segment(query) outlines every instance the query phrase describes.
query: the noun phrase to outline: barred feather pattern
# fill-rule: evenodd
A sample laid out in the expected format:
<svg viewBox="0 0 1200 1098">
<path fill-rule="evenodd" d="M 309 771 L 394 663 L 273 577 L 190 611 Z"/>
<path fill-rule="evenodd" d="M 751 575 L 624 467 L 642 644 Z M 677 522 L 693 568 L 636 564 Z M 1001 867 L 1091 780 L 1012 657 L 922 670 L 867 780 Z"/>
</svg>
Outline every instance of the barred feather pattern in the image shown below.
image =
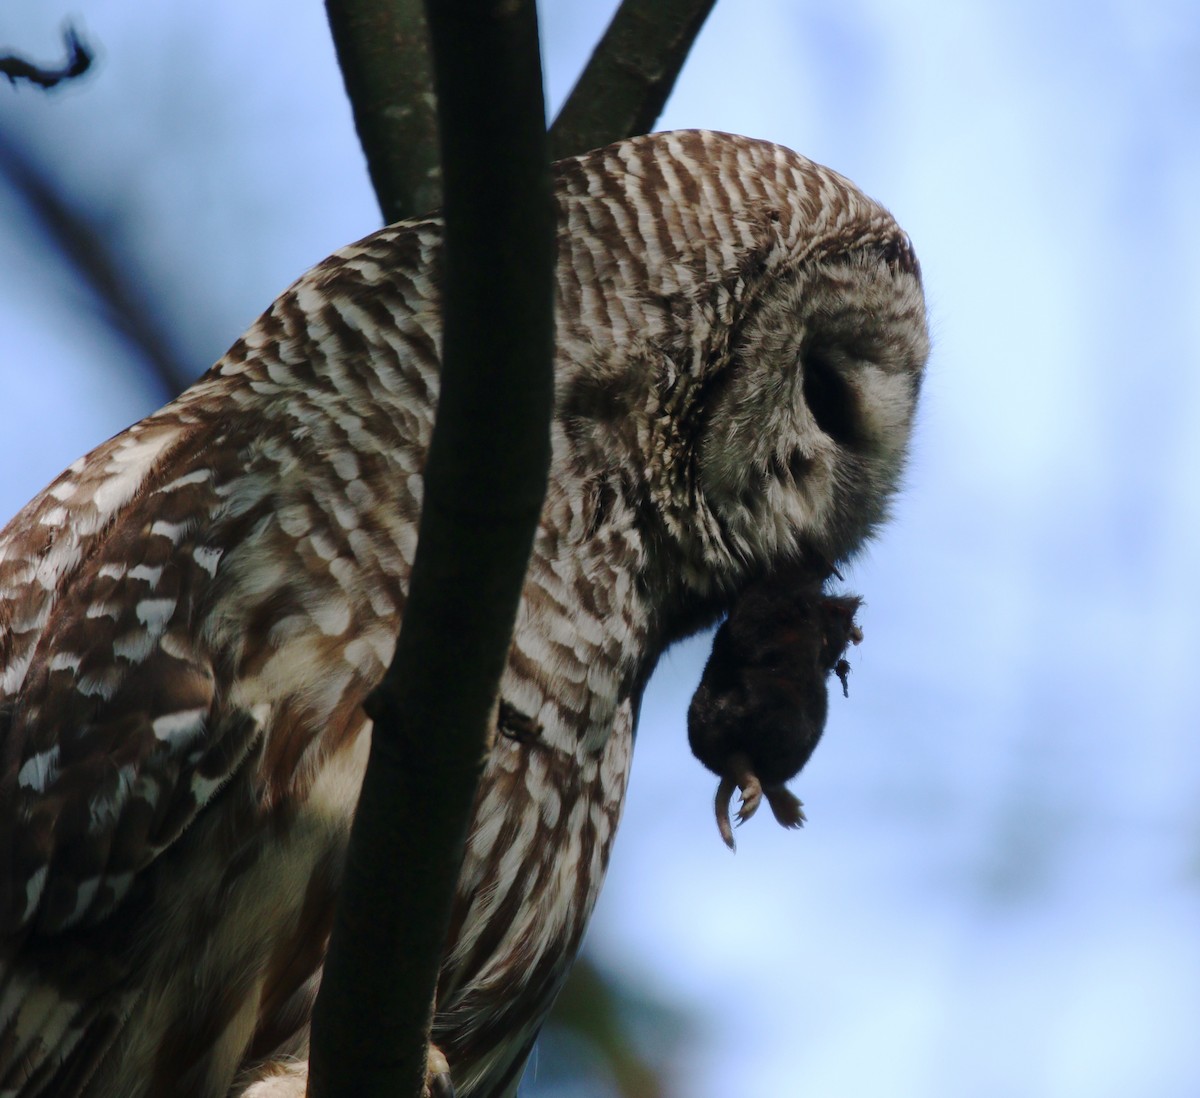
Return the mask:
<svg viewBox="0 0 1200 1098">
<path fill-rule="evenodd" d="M 396 224 L 336 253 L 296 281 L 202 379 L 171 404 L 79 459 L 16 516 L 0 537 L 0 1096 L 198 1096 L 281 1093 L 286 1075 L 303 1094 L 307 1030 L 371 730 L 360 703 L 386 669 L 403 612 L 438 384 L 440 220 Z M 558 217 L 556 397 L 551 478 L 500 695 L 542 727 L 528 743 L 498 736 L 481 784 L 442 967 L 434 1035 L 463 1098 L 513 1096 L 527 1055 L 576 952 L 604 875 L 625 791 L 641 692 L 662 650 L 674 640 L 717 619 L 749 579 L 807 553 L 837 562 L 856 552 L 882 520 L 900 477 L 928 348 L 920 273 L 908 240 L 888 213 L 837 174 L 767 142 L 695 130 L 634 139 L 555 165 Z"/>
</svg>

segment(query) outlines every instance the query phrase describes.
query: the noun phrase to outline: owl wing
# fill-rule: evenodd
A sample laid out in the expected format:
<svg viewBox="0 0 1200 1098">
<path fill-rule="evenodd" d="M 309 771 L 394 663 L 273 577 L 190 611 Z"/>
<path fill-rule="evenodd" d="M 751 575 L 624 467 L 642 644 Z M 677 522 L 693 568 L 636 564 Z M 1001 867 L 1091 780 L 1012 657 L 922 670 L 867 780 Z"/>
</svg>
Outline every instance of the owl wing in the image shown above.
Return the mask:
<svg viewBox="0 0 1200 1098">
<path fill-rule="evenodd" d="M 247 755 L 260 731 L 255 715 L 228 703 L 225 675 L 208 644 L 190 629 L 222 556 L 206 537 L 214 528 L 256 521 L 257 508 L 221 495 L 222 471 L 203 455 L 197 431 L 166 410 L 101 446 L 68 470 L 19 513 L 0 536 L 0 854 L 0 929 L 51 932 L 94 920 L 116 907 L 140 871 L 174 840 Z"/>
<path fill-rule="evenodd" d="M 0 860 L 0 933 L 30 926 L 46 932 L 98 918 L 117 904 L 137 873 L 175 839 L 261 740 L 261 793 L 267 802 L 287 796 L 314 775 L 314 753 L 335 749 L 365 723 L 358 703 L 390 661 L 413 555 L 425 450 L 431 433 L 438 372 L 435 265 L 441 229 L 432 220 L 386 229 L 334 254 L 287 289 L 209 373 L 170 405 L 81 458 L 18 514 L 0 536 Z"/>
</svg>

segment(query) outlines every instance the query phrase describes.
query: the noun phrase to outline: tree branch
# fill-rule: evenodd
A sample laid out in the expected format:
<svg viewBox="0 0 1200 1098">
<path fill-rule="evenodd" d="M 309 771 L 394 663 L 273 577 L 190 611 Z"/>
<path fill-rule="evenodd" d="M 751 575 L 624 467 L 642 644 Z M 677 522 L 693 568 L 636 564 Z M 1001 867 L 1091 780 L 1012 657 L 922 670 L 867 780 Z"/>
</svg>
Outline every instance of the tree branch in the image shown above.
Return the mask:
<svg viewBox="0 0 1200 1098">
<path fill-rule="evenodd" d="M 326 9 L 358 134 L 385 223 L 423 214 L 441 205 L 441 181 L 437 149 L 437 113 L 428 50 L 428 30 L 420 0 L 326 0 Z M 550 158 L 556 159 L 649 131 L 658 118 L 693 43 L 716 0 L 624 0 L 550 131 Z"/>
<path fill-rule="evenodd" d="M 142 285 L 127 273 L 128 264 L 114 247 L 112 229 L 101 233 L 78 204 L 63 188 L 60 180 L 38 163 L 30 149 L 0 128 L 0 173 L 24 202 L 34 222 L 65 263 L 94 294 L 100 317 L 110 330 L 132 348 L 165 400 L 175 397 L 192 379 L 195 371 L 177 353 Z"/>
<path fill-rule="evenodd" d="M 493 730 L 495 701 L 546 483 L 553 349 L 553 229 L 534 0 L 428 0 L 438 108 L 435 120 L 422 20 L 413 0 L 326 0 L 329 18 L 361 141 L 384 216 L 390 221 L 437 206 L 440 180 L 432 150 L 439 129 L 445 182 L 444 343 L 441 397 L 427 467 L 418 548 L 395 659 L 367 707 L 374 722 L 371 756 L 350 840 L 346 873 L 312 1026 L 311 1097 L 420 1095 L 438 970 L 475 790 Z M 554 126 L 555 155 L 568 155 L 650 129 L 664 104 L 693 40 L 715 0 L 625 0 Z"/>
<path fill-rule="evenodd" d="M 33 221 L 70 270 L 93 292 L 101 320 L 137 354 L 165 401 L 174 397 L 191 381 L 194 371 L 177 353 L 142 285 L 127 274 L 128 263 L 119 255 L 112 230 L 100 232 L 84 210 L 64 188 L 55 174 L 44 167 L 25 143 L 0 128 L 0 173 L 25 204 Z M 60 70 L 46 70 L 12 56 L 0 57 L 0 73 L 14 83 L 22 78 L 46 90 L 89 71 L 93 57 L 72 26 L 63 30 L 69 58 Z"/>
<path fill-rule="evenodd" d="M 653 127 L 662 110 L 691 47 L 716 0 L 624 0 L 551 128 L 550 145 L 552 159 L 581 153 L 627 137 L 647 133 Z"/>
<path fill-rule="evenodd" d="M 13 54 L 0 56 L 0 74 L 6 77 L 14 86 L 18 80 L 24 80 L 44 89 L 54 88 L 60 83 L 80 76 L 87 72 L 93 62 L 92 54 L 72 26 L 67 26 L 63 33 L 68 55 L 66 62 L 56 70 L 35 65 Z"/>
<path fill-rule="evenodd" d="M 419 1096 L 438 970 L 477 783 L 495 722 L 495 702 L 546 485 L 552 396 L 554 234 L 534 0 L 429 0 L 446 195 L 442 281 L 444 338 L 440 399 L 427 465 L 417 553 L 395 658 L 368 708 L 374 722 L 371 755 L 349 845 L 345 878 L 313 1021 L 310 1096 Z"/>
<path fill-rule="evenodd" d="M 421 0 L 326 0 L 327 15 L 361 144 L 364 149 L 372 182 L 386 223 L 424 214 L 441 204 L 441 179 L 437 139 L 437 116 L 428 46 L 428 31 Z"/>
</svg>

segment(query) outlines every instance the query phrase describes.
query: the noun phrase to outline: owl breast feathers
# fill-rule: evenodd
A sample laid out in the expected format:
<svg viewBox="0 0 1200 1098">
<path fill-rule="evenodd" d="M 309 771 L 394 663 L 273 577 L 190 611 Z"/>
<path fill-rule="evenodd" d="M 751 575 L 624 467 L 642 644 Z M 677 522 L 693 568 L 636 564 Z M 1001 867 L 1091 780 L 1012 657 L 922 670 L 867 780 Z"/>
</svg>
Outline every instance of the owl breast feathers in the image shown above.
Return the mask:
<svg viewBox="0 0 1200 1098">
<path fill-rule="evenodd" d="M 282 1063 L 302 1095 L 308 1025 L 370 732 L 361 702 L 388 666 L 405 602 L 438 382 L 440 220 L 435 216 L 387 227 L 325 260 L 294 283 L 206 375 L 175 401 L 78 460 L 20 512 L 0 535 L 0 1095 L 108 1098 L 203 1096 L 283 1092 Z M 558 227 L 556 397 L 550 482 L 500 696 L 536 733 L 497 737 L 479 792 L 441 971 L 434 1039 L 446 1055 L 460 1098 L 514 1095 L 526 1056 L 573 958 L 600 886 L 623 797 L 640 694 L 662 650 L 677 638 L 716 621 L 746 584 L 788 562 L 845 560 L 880 525 L 901 473 L 928 347 L 920 272 L 907 238 L 886 211 L 837 174 L 773 144 L 708 132 L 670 132 L 634 139 L 555 165 Z"/>
</svg>

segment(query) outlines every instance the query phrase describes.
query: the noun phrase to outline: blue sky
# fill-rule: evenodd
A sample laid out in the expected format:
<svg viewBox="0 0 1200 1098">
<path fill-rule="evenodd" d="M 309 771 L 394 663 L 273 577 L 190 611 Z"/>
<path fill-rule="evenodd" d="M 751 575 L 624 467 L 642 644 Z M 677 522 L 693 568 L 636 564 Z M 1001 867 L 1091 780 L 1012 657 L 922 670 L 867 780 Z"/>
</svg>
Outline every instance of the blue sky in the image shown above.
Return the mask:
<svg viewBox="0 0 1200 1098">
<path fill-rule="evenodd" d="M 907 486 L 891 525 L 846 579 L 868 602 L 848 701 L 833 697 L 826 738 L 795 786 L 811 822 L 796 834 L 758 818 L 742 830 L 736 857 L 722 847 L 711 818 L 712 778 L 688 754 L 683 716 L 708 649 L 702 637 L 668 654 L 647 695 L 627 812 L 588 944 L 633 980 L 689 1004 L 699 1021 L 677 1064 L 680 1096 L 714 1098 L 749 1092 L 822 1098 L 1183 1097 L 1200 1093 L 1200 747 L 1200 580 L 1200 13 L 1188 2 L 849 3 L 821 6 L 774 0 L 719 0 L 660 125 L 705 126 L 774 139 L 838 169 L 889 206 L 912 236 L 925 272 L 935 343 Z M 319 5 L 187 1 L 167 6 L 81 0 L 68 14 L 47 3 L 3 6 L 0 41 L 47 60 L 57 55 L 60 16 L 73 13 L 104 51 L 93 80 L 52 97 L 0 86 L 0 126 L 17 129 L 126 235 L 142 276 L 163 287 L 167 326 L 198 375 L 303 268 L 379 224 Z M 160 393 L 129 383 L 128 351 L 106 334 L 6 192 L 0 190 L 0 521 L 84 450 L 160 404 Z M 613 6 L 557 0 L 542 7 L 549 99 L 563 98 Z"/>
</svg>

